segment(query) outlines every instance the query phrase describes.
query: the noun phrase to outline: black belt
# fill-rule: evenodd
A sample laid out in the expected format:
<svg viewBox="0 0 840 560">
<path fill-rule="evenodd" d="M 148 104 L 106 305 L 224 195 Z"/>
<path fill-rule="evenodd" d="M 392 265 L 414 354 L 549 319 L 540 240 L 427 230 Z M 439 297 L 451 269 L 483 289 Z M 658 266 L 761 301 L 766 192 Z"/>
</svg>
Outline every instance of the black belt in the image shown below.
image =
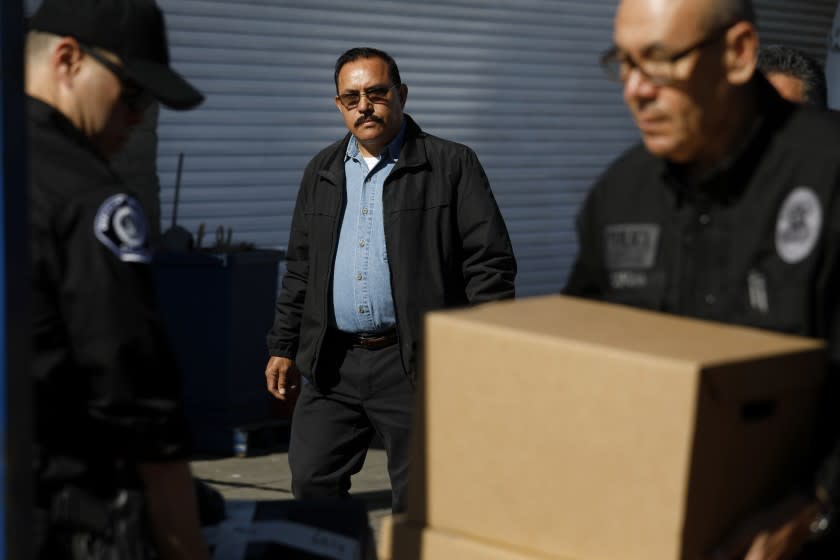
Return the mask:
<svg viewBox="0 0 840 560">
<path fill-rule="evenodd" d="M 377 333 L 349 333 L 341 331 L 333 331 L 338 339 L 344 344 L 351 347 L 359 347 L 374 350 L 387 347 L 397 343 L 398 337 L 396 329 Z"/>
</svg>

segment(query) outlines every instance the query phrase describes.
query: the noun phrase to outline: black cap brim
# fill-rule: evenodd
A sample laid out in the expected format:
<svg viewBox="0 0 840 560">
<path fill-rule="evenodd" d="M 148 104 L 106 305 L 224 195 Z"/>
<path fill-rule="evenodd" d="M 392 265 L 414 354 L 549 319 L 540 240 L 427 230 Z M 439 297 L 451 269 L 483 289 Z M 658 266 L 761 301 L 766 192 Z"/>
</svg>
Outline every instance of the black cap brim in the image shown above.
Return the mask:
<svg viewBox="0 0 840 560">
<path fill-rule="evenodd" d="M 134 59 L 124 61 L 124 69 L 127 76 L 145 89 L 162 104 L 174 110 L 186 110 L 194 108 L 204 100 L 204 96 L 182 77 L 167 66 L 148 60 Z"/>
</svg>

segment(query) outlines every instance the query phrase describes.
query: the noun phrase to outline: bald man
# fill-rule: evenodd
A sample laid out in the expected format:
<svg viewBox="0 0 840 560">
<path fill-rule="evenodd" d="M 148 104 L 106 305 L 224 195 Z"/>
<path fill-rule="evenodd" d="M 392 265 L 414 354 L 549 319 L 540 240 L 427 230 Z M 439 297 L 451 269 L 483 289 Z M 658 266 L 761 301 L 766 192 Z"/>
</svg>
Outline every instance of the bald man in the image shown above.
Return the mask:
<svg viewBox="0 0 840 560">
<path fill-rule="evenodd" d="M 783 99 L 755 67 L 759 41 L 752 4 L 745 0 L 622 0 L 615 16 L 614 45 L 601 58 L 606 74 L 622 86 L 625 100 L 642 139 L 609 167 L 591 190 L 577 219 L 580 249 L 564 293 L 682 315 L 827 339 L 833 371 L 840 362 L 840 332 L 837 281 L 840 276 L 840 157 L 840 127 L 835 119 Z M 821 463 L 815 461 L 808 481 L 790 480 L 790 496 L 775 507 L 749 518 L 720 549 L 721 558 L 776 559 L 793 557 L 825 533 L 840 496 L 836 450 L 837 422 L 825 421 L 819 434 Z M 826 551 L 828 540 L 822 539 L 823 550 L 809 549 L 812 558 L 840 558 Z"/>
</svg>

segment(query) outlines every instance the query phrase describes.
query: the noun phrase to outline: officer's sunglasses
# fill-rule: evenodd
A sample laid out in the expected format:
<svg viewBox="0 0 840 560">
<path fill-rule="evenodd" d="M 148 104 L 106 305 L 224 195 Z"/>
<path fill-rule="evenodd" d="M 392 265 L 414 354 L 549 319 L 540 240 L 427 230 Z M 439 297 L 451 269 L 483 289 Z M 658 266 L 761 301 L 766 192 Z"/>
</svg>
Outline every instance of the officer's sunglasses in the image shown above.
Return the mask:
<svg viewBox="0 0 840 560">
<path fill-rule="evenodd" d="M 121 85 L 120 101 L 129 109 L 134 112 L 142 113 L 153 103 L 154 99 L 147 91 L 127 76 L 121 67 L 100 54 L 93 48 L 84 45 L 80 45 L 80 49 L 107 69 L 118 79 Z"/>
</svg>

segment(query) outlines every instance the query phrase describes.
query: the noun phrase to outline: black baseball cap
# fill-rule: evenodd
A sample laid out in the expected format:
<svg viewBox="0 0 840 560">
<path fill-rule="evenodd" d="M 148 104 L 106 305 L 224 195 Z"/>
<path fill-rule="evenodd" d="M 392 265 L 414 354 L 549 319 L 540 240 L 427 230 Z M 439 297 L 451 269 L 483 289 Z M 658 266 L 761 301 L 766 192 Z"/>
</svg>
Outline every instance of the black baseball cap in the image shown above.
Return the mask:
<svg viewBox="0 0 840 560">
<path fill-rule="evenodd" d="M 41 6 L 29 21 L 29 30 L 45 32 L 60 36 L 71 36 L 84 45 L 102 48 L 119 56 L 122 62 L 126 76 L 145 89 L 164 105 L 177 110 L 192 109 L 203 101 L 203 95 L 171 68 L 163 14 L 154 0 L 43 0 Z"/>
</svg>

